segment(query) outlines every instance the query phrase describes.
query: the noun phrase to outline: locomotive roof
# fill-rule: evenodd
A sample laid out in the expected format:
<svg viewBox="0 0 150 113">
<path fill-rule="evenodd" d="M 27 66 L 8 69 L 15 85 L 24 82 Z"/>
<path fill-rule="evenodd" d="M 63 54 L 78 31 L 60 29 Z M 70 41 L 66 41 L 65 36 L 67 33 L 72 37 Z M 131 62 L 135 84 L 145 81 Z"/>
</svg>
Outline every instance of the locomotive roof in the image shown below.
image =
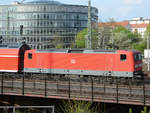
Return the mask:
<svg viewBox="0 0 150 113">
<path fill-rule="evenodd" d="M 55 53 L 116 53 L 117 50 L 99 50 L 101 49 L 96 50 L 84 49 L 51 49 L 47 50 L 36 50 L 36 52 L 40 53 L 44 52 L 45 53 L 53 52 L 52 53 L 54 52 Z"/>
</svg>

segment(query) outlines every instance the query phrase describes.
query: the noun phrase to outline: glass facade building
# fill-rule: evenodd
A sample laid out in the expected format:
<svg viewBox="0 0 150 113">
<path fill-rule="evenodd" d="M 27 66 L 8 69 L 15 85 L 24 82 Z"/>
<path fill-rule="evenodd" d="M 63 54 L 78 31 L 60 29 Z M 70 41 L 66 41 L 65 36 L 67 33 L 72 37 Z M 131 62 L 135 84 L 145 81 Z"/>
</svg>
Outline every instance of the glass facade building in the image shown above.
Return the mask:
<svg viewBox="0 0 150 113">
<path fill-rule="evenodd" d="M 38 49 L 47 49 L 55 46 L 56 41 L 53 40 L 57 39 L 62 43 L 64 47 L 69 47 L 69 46 L 74 40 L 77 33 L 81 30 L 85 28 L 87 28 L 88 20 L 88 6 L 78 5 L 70 5 L 59 3 L 61 2 L 46 0 L 38 0 L 40 1 L 35 1 L 23 3 L 15 2 L 13 4 L 7 5 L 0 5 L 0 36 L 2 36 L 2 43 L 19 43 L 23 40 L 33 48 Z M 96 23 L 98 20 L 98 9 L 94 7 L 93 6 L 91 12 L 92 18 L 92 22 Z M 23 31 L 21 31 L 21 26 L 23 26 Z"/>
</svg>

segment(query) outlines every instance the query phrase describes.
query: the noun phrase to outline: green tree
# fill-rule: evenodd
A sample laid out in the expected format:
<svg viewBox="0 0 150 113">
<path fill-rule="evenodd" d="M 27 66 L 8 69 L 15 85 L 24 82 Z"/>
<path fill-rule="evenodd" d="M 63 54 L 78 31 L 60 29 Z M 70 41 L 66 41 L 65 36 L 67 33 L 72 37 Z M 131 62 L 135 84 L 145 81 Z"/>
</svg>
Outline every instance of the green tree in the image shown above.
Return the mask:
<svg viewBox="0 0 150 113">
<path fill-rule="evenodd" d="M 88 30 L 86 29 L 84 29 L 78 33 L 77 32 L 77 36 L 75 40 L 75 45 L 74 43 L 72 47 L 81 48 L 86 48 L 86 38 L 88 34 Z M 97 48 L 97 43 L 98 45 L 97 41 L 98 42 L 97 34 L 97 30 L 96 29 L 92 29 L 92 47 L 93 49 Z"/>
<path fill-rule="evenodd" d="M 120 49 L 133 49 L 134 47 L 133 45 L 140 42 L 142 39 L 139 35 L 140 34 L 134 33 L 133 33 L 129 30 L 124 27 L 120 26 L 116 27 L 112 30 L 112 35 L 110 41 L 110 45 L 113 45 L 111 46 L 116 47 Z"/>
<path fill-rule="evenodd" d="M 143 53 L 144 53 L 144 49 L 146 49 L 146 44 L 147 44 L 145 39 L 144 38 L 141 42 L 133 44 L 133 48 L 136 50 L 138 50 L 142 52 Z"/>
<path fill-rule="evenodd" d="M 150 37 L 150 24 L 149 24 L 144 34 L 144 37 L 140 42 L 133 45 L 134 47 L 134 49 L 141 51 L 143 53 L 145 51 L 143 50 L 147 48 L 147 37 Z M 136 31 L 135 30 L 135 32 L 136 32 Z"/>
<path fill-rule="evenodd" d="M 145 35 L 145 37 L 146 39 L 148 35 L 150 38 L 150 23 L 147 27 L 144 35 Z"/>
</svg>

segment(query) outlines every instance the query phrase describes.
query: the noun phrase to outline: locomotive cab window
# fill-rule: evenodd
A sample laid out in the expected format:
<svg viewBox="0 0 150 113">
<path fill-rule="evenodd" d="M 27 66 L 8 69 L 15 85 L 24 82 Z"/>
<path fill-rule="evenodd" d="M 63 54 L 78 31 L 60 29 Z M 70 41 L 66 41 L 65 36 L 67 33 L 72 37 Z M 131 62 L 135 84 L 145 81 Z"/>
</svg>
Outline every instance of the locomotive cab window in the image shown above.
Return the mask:
<svg viewBox="0 0 150 113">
<path fill-rule="evenodd" d="M 28 59 L 32 59 L 32 53 L 28 53 Z"/>
<path fill-rule="evenodd" d="M 121 54 L 120 57 L 121 62 L 122 61 L 126 61 L 127 57 L 126 58 L 126 54 Z"/>
<path fill-rule="evenodd" d="M 142 55 L 139 53 L 135 54 L 134 55 L 134 59 L 135 61 L 139 61 L 142 60 Z"/>
</svg>

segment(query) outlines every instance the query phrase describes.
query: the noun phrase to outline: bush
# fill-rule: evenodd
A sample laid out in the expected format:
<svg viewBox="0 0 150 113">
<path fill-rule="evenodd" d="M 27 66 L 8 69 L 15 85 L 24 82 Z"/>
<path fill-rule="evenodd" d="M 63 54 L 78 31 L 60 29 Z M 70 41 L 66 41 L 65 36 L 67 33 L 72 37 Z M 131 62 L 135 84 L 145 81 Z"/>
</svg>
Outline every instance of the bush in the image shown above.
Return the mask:
<svg viewBox="0 0 150 113">
<path fill-rule="evenodd" d="M 62 113 L 98 113 L 97 110 L 97 108 L 92 106 L 92 103 L 83 101 L 69 101 L 67 102 L 63 102 L 63 106 L 61 106 L 61 110 L 64 112 Z M 63 112 L 59 112 L 61 113 Z"/>
</svg>

